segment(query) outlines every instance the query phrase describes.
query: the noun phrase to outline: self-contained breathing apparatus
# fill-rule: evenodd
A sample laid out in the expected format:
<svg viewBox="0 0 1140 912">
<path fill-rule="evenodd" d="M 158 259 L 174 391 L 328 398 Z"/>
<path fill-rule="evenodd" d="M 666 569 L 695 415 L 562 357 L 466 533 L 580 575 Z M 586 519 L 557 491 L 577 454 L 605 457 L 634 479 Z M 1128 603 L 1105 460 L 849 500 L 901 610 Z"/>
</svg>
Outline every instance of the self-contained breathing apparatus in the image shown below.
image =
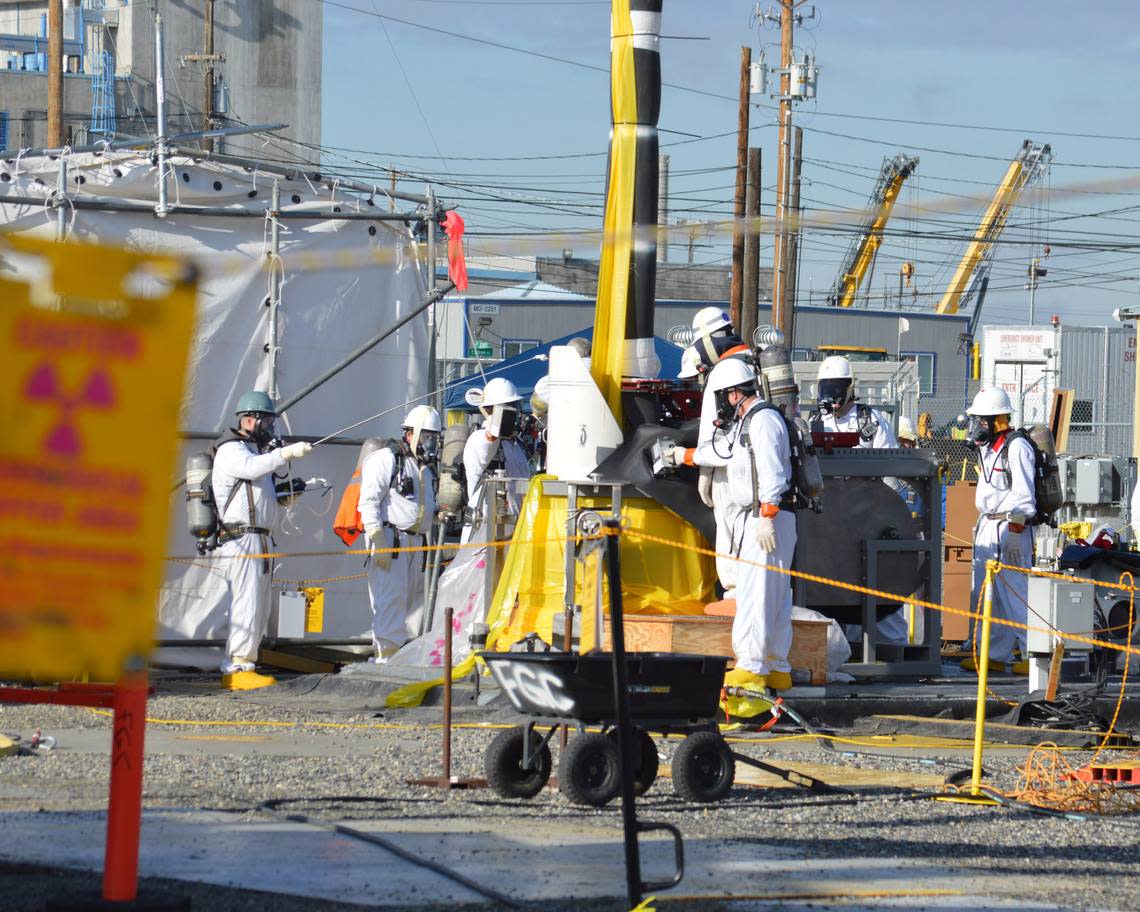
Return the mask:
<svg viewBox="0 0 1140 912">
<path fill-rule="evenodd" d="M 797 415 L 799 389 L 795 382 L 790 353 L 784 345 L 769 345 L 756 356 L 759 401 L 741 419 L 737 436 L 749 451 L 753 491 L 753 512 L 759 514 L 758 477 L 755 456 L 751 446 L 750 425 L 756 414 L 767 409 L 775 410 L 783 420 L 788 436 L 792 474 L 789 490 L 781 504 L 781 509 L 809 508 L 816 512 L 822 512 L 820 500 L 823 490 L 822 472 L 807 423 Z M 719 422 L 726 423 L 735 417 L 736 408 L 729 404 L 726 390 L 714 392 Z"/>
<path fill-rule="evenodd" d="M 239 479 L 232 487 L 224 505 L 219 509 L 214 497 L 212 475 L 216 454 L 223 445 L 233 442 L 254 443 L 260 452 L 268 452 L 281 446 L 283 441 L 273 435 L 274 424 L 272 415 L 259 415 L 256 436 L 252 430 L 247 436 L 231 430 L 206 451 L 192 454 L 186 460 L 187 529 L 195 541 L 199 555 L 203 555 L 214 550 L 227 541 L 249 532 L 268 535 L 269 530 L 256 525 L 252 481 Z M 247 497 L 249 522 L 242 524 L 225 524 L 222 519 L 243 488 Z M 284 477 L 282 481 L 275 484 L 275 491 L 279 500 L 286 500 L 296 496 L 305 489 L 304 479 Z"/>
<path fill-rule="evenodd" d="M 985 447 L 1004 435 L 1000 456 L 1005 477 L 1009 477 L 1009 447 L 1016 438 L 1024 439 L 1030 444 L 1034 455 L 1034 467 L 1033 476 L 1036 513 L 1029 520 L 1029 525 L 1055 525 L 1054 515 L 1064 502 L 1064 493 L 1062 488 L 1054 438 L 1049 426 L 1040 424 L 1000 431 L 996 428 L 996 416 L 970 415 L 966 444 L 978 451 L 979 465 Z"/>
</svg>

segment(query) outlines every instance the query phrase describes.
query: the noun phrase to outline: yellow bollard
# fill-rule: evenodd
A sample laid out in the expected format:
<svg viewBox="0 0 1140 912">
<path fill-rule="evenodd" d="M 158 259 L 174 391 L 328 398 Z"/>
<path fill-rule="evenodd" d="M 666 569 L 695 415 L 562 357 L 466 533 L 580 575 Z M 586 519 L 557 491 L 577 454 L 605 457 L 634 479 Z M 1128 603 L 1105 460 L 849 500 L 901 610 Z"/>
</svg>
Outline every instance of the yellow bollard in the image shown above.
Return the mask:
<svg viewBox="0 0 1140 912">
<path fill-rule="evenodd" d="M 939 800 L 953 801 L 965 803 L 997 805 L 997 801 L 984 795 L 981 790 L 983 750 L 985 731 L 985 708 L 987 691 L 994 581 L 999 565 L 995 559 L 986 562 L 986 573 L 984 581 L 982 619 L 979 636 L 978 679 L 971 784 L 970 795 L 939 796 Z"/>
</svg>

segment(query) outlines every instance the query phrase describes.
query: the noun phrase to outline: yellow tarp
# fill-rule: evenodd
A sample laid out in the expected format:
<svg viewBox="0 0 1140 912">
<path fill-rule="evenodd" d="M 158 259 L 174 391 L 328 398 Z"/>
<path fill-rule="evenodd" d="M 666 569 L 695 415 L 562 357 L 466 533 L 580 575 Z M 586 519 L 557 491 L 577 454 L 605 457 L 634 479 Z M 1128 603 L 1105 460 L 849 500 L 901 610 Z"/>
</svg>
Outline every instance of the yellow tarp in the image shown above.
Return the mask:
<svg viewBox="0 0 1140 912">
<path fill-rule="evenodd" d="M 637 102 L 632 23 L 628 0 L 614 0 L 611 15 L 611 105 L 613 122 L 599 270 L 599 276 L 593 339 L 591 373 L 619 425 L 622 421 L 621 382 L 624 358 L 627 299 L 631 258 L 636 160 Z"/>
<path fill-rule="evenodd" d="M 543 482 L 554 479 L 541 475 L 531 481 L 488 615 L 490 649 L 504 651 L 533 630 L 546 642 L 554 642 L 553 629 L 561 633 L 561 619 L 564 608 L 566 497 L 543 495 Z M 620 546 L 624 609 L 626 613 L 701 615 L 705 604 L 712 599 L 715 568 L 711 557 L 690 551 L 623 536 Z M 622 517 L 629 529 L 646 531 L 680 544 L 703 548 L 707 546 L 697 530 L 653 500 L 638 497 L 622 500 Z M 580 509 L 609 509 L 609 497 L 578 497 Z M 594 590 L 583 591 L 580 572 L 575 601 L 590 610 L 594 602 Z M 608 611 L 608 583 L 603 586 L 603 605 Z"/>
</svg>

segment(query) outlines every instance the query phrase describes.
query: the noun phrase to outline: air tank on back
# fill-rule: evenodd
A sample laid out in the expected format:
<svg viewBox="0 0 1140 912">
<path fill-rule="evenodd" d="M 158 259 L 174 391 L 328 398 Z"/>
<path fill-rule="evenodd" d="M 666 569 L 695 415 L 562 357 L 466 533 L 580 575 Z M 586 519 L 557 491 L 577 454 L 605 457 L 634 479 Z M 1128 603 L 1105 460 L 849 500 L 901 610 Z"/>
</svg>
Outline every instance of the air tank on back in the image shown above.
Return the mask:
<svg viewBox="0 0 1140 912">
<path fill-rule="evenodd" d="M 755 356 L 761 376 L 763 391 L 766 399 L 781 409 L 788 418 L 794 418 L 798 412 L 799 389 L 795 379 L 790 352 L 783 344 L 769 344 Z"/>
<path fill-rule="evenodd" d="M 445 515 L 461 516 L 467 495 L 464 485 L 460 483 L 459 474 L 464 448 L 469 435 L 469 429 L 466 423 L 448 424 L 444 431 L 439 464 L 439 482 L 437 498 L 440 512 Z"/>
<path fill-rule="evenodd" d="M 188 531 L 195 539 L 201 553 L 207 548 L 209 539 L 217 532 L 217 516 L 213 502 L 212 481 L 212 473 L 213 459 L 209 452 L 199 452 L 188 456 L 185 467 L 187 500 L 186 506 Z"/>
</svg>

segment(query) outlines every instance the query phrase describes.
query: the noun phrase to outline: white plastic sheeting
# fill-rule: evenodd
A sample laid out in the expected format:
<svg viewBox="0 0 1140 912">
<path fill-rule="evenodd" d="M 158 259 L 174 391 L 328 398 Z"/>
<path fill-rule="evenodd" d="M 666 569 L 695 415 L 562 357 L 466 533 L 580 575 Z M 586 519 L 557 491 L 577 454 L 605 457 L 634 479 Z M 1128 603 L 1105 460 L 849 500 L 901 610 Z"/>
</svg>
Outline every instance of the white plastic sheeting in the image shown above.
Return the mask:
<svg viewBox="0 0 1140 912">
<path fill-rule="evenodd" d="M 175 157 L 169 162 L 169 203 L 230 208 L 263 215 L 238 217 L 173 214 L 160 220 L 150 212 L 108 212 L 65 207 L 65 236 L 74 241 L 120 245 L 134 250 L 178 253 L 192 258 L 200 267 L 199 320 L 181 426 L 186 433 L 200 435 L 233 425 L 233 404 L 244 390 L 270 388 L 268 345 L 270 223 L 265 216 L 275 176 L 248 169 Z M 407 229 L 397 221 L 279 220 L 282 281 L 279 315 L 276 393 L 283 400 L 420 303 L 426 292 L 423 267 Z M 280 432 L 322 436 L 387 408 L 390 414 L 351 432 L 352 437 L 396 435 L 408 401 L 427 392 L 427 319 L 420 316 L 298 404 L 279 423 Z M 229 593 L 208 557 L 188 564 L 173 562 L 158 605 L 159 637 L 213 638 L 226 636 Z M 335 487 L 324 499 L 308 493 L 289 511 L 276 538 L 279 551 L 345 551 L 331 530 L 336 501 L 353 468 L 358 447 L 328 445 L 293 466 L 300 477 L 323 476 Z M 133 153 L 70 156 L 66 195 L 70 199 L 153 206 L 156 200 L 156 170 L 148 157 Z M 47 203 L 57 185 L 58 161 L 41 157 L 0 162 L 0 231 L 56 237 L 58 216 Z M 302 178 L 280 178 L 281 208 L 284 212 L 380 212 L 367 200 Z M 366 636 L 371 622 L 363 579 L 327 585 L 323 636 Z M 277 580 L 308 580 L 362 573 L 363 556 L 288 559 L 274 568 Z M 185 530 L 184 490 L 172 494 L 175 507 L 167 549 L 171 555 L 193 555 L 193 541 Z M 191 439 L 184 445 L 184 455 L 209 447 L 208 439 Z M 124 446 L 146 446 L 146 427 L 139 427 L 137 439 L 123 441 Z M 43 204 L 14 203 L 16 196 L 45 200 Z M 20 269 L 14 259 L 5 264 L 0 254 L 0 268 Z M 182 471 L 172 466 L 172 483 Z"/>
</svg>

